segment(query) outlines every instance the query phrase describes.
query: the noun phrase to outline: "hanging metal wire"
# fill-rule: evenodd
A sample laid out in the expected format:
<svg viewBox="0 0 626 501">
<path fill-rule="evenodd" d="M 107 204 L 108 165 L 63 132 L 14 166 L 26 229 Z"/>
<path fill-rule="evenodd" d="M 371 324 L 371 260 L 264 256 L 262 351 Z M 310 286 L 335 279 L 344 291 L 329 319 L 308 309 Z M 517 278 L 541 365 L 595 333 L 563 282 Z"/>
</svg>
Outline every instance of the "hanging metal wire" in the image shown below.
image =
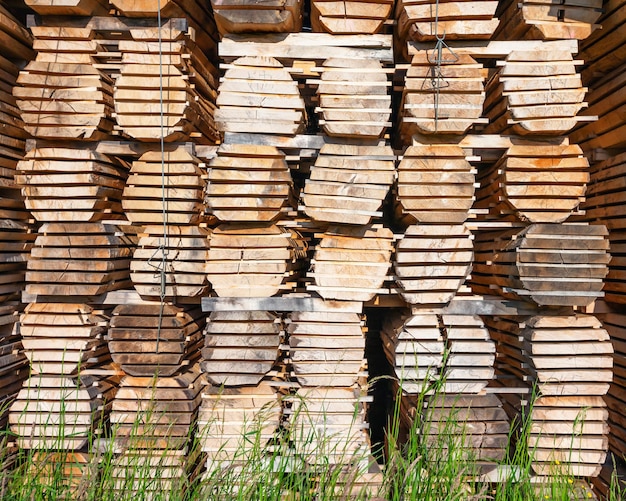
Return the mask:
<svg viewBox="0 0 626 501">
<path fill-rule="evenodd" d="M 428 61 L 431 65 L 430 70 L 430 85 L 434 93 L 435 132 L 438 132 L 439 112 L 439 103 L 441 90 L 449 85 L 444 76 L 441 69 L 443 64 L 450 64 L 459 60 L 458 56 L 445 42 L 446 33 L 439 34 L 439 0 L 436 0 L 435 22 L 434 29 L 436 40 L 435 48 L 427 55 Z"/>
</svg>

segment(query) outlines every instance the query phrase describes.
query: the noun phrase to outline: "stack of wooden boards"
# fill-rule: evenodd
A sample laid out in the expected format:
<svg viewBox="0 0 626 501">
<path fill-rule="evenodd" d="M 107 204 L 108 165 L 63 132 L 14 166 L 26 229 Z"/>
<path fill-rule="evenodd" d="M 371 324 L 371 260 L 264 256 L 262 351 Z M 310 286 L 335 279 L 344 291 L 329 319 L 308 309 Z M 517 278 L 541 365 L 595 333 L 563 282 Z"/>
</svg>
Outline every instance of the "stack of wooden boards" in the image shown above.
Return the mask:
<svg viewBox="0 0 626 501">
<path fill-rule="evenodd" d="M 563 0 L 556 4 L 549 2 L 537 2 L 533 0 L 524 0 L 520 2 L 512 0 L 499 1 L 496 15 L 501 20 L 496 35 L 510 40 L 521 39 L 574 39 L 583 40 L 587 38 L 599 27 L 598 22 L 602 14 L 603 4 L 602 0 Z"/>
<path fill-rule="evenodd" d="M 372 299 L 381 291 L 389 270 L 393 246 L 393 233 L 382 225 L 342 226 L 329 226 L 320 236 L 311 264 L 311 271 L 306 275 L 314 279 L 314 285 L 309 285 L 307 289 L 317 291 L 322 298 L 364 302 Z"/>
<path fill-rule="evenodd" d="M 306 214 L 315 221 L 368 225 L 373 218 L 383 215 L 380 210 L 394 180 L 395 166 L 393 150 L 387 146 L 356 146 L 344 144 L 325 144 L 321 149 L 314 163 L 310 168 L 310 175 L 306 180 L 302 193 L 303 209 Z"/>
<path fill-rule="evenodd" d="M 446 48 L 440 50 L 419 50 L 412 56 L 411 64 L 406 73 L 402 95 L 400 134 L 409 142 L 412 135 L 416 133 L 431 134 L 462 134 L 475 124 L 486 122 L 481 118 L 485 96 L 484 82 L 488 71 L 468 54 L 457 54 Z"/>
<path fill-rule="evenodd" d="M 279 218 L 290 209 L 289 203 L 293 187 L 292 177 L 284 153 L 273 146 L 234 144 L 222 144 L 208 165 L 206 177 L 206 191 L 205 198 L 207 209 L 211 215 L 224 222 L 233 221 L 268 222 Z"/>
<path fill-rule="evenodd" d="M 494 220 L 508 219 L 536 223 L 560 223 L 571 217 L 584 199 L 589 178 L 589 164 L 580 147 L 576 145 L 558 144 L 548 144 L 544 142 L 532 141 L 525 144 L 513 145 L 507 149 L 499 159 L 491 167 L 482 169 L 479 177 L 480 187 L 476 195 L 476 208 L 485 208 Z"/>
<path fill-rule="evenodd" d="M 420 144 L 407 147 L 397 167 L 398 172 L 396 200 L 396 217 L 407 223 L 439 223 L 458 224 L 466 221 L 475 199 L 475 175 L 477 171 L 467 160 L 465 151 L 457 145 L 443 145 L 435 147 Z"/>
<path fill-rule="evenodd" d="M 508 319 L 495 317 L 485 319 L 497 344 L 496 372 L 504 376 L 498 380 L 505 385 L 526 385 L 530 388 L 535 387 L 539 395 L 525 412 L 521 408 L 530 403 L 517 396 L 507 393 L 507 410 L 514 415 L 520 412 L 530 413 L 531 425 L 527 439 L 529 448 L 535 451 L 532 467 L 540 475 L 553 475 L 564 473 L 579 476 L 597 476 L 606 456 L 608 441 L 607 409 L 602 397 L 607 393 L 613 373 L 613 348 L 608 334 L 596 317 L 588 315 L 546 316 L 541 316 Z"/>
<path fill-rule="evenodd" d="M 408 316 L 399 313 L 388 318 L 381 331 L 381 336 L 387 358 L 394 369 L 402 399 L 401 406 L 405 411 L 402 421 L 407 430 L 418 425 L 424 439 L 431 445 L 431 461 L 440 461 L 451 448 L 461 453 L 465 460 L 472 458 L 482 460 L 504 458 L 508 440 L 509 421 L 497 396 L 480 394 L 492 380 L 494 375 L 495 344 L 480 317 L 468 315 L 439 315 L 432 313 L 419 313 Z M 425 409 L 416 408 L 421 402 L 427 405 Z"/>
<path fill-rule="evenodd" d="M 577 123 L 585 118 L 576 114 L 587 105 L 584 100 L 587 89 L 582 86 L 581 75 L 577 73 L 575 64 L 582 61 L 574 61 L 570 51 L 513 51 L 506 58 L 497 72 L 493 74 L 486 86 L 485 113 L 491 123 L 485 128 L 485 132 L 493 132 L 524 135 L 538 134 L 543 135 L 564 134 L 570 131 Z"/>
<path fill-rule="evenodd" d="M 333 34 L 380 33 L 393 8 L 390 3 L 312 1 L 310 19 L 314 30 L 332 34 L 283 34 L 301 28 L 303 5 L 293 1 L 266 4 L 214 1 L 215 22 L 205 2 L 162 1 L 163 27 L 156 27 L 154 6 L 123 0 L 112 1 L 116 18 L 100 0 L 75 0 L 61 7 L 52 0 L 32 1 L 33 8 L 45 18 L 32 27 L 38 57 L 29 52 L 27 32 L 0 15 L 0 41 L 9 41 L 11 58 L 29 59 L 21 74 L 10 60 L 0 59 L 0 141 L 3 301 L 19 291 L 26 253 L 33 246 L 27 269 L 28 293 L 39 296 L 23 316 L 24 351 L 43 382 L 31 385 L 44 404 L 24 413 L 31 421 L 14 423 L 22 447 L 51 447 L 56 437 L 40 431 L 39 413 L 47 403 L 76 395 L 82 406 L 70 420 L 83 428 L 67 448 L 85 447 L 84 433 L 101 425 L 85 419 L 87 409 L 109 407 L 114 378 L 95 388 L 93 374 L 77 377 L 76 367 L 93 372 L 111 359 L 125 375 L 109 420 L 119 427 L 118 489 L 141 490 L 143 479 L 122 480 L 129 464 L 163 472 L 165 489 L 191 473 L 184 460 L 187 434 L 199 414 L 208 466 L 230 462 L 246 444 L 237 443 L 249 420 L 260 419 L 263 446 L 283 424 L 295 443 L 290 453 L 316 466 L 313 447 L 333 444 L 344 452 L 327 451 L 330 462 L 347 463 L 368 452 L 363 392 L 365 331 L 360 305 L 392 289 L 413 309 L 390 321 L 383 334 L 388 357 L 402 381 L 405 410 L 423 385 L 441 381 L 444 397 L 427 401 L 435 419 L 427 439 L 450 433 L 440 415 L 456 412 L 468 423 L 470 446 L 482 459 L 503 457 L 507 420 L 497 396 L 478 395 L 493 378 L 495 338 L 499 379 L 537 380 L 541 388 L 529 445 L 537 447 L 536 472 L 550 473 L 551 461 L 569 459 L 561 428 L 576 434 L 581 405 L 590 409 L 572 460 L 565 461 L 575 474 L 594 476 L 606 450 L 606 410 L 601 402 L 610 373 L 607 336 L 591 318 L 572 315 L 599 298 L 607 268 L 609 239 L 615 249 L 605 288 L 608 300 L 623 304 L 620 177 L 623 159 L 611 153 L 621 148 L 620 54 L 604 54 L 604 47 L 618 47 L 622 15 L 605 16 L 607 31 L 598 31 L 582 45 L 590 63 L 581 73 L 591 90 L 589 116 L 600 115 L 603 123 L 576 129 L 569 144 L 561 138 L 580 122 L 585 90 L 571 51 L 531 43 L 490 56 L 487 42 L 457 51 L 454 42 L 491 38 L 502 14 L 496 38 L 584 38 L 600 15 L 598 1 L 561 2 L 556 8 L 534 2 L 400 2 L 396 9 L 398 54 L 412 53 L 395 79 L 402 90 L 392 97 L 390 36 L 337 37 Z M 322 296 L 325 305 L 355 301 L 359 312 L 216 311 L 205 321 L 196 307 L 201 296 L 257 298 L 295 291 Z M 472 315 L 448 315 L 442 310 L 455 298 L 470 273 L 473 292 L 532 301 L 540 314 L 533 322 L 492 318 L 488 321 Z M 109 312 L 85 314 L 93 297 L 133 285 L 145 303 L 114 309 L 106 346 L 101 332 Z M 79 334 L 54 338 L 36 316 L 54 310 L 55 322 L 70 333 L 79 314 L 88 317 Z M 12 177 L 16 161 L 21 160 L 17 179 L 33 217 L 43 224 L 35 241 Z M 579 209 L 588 179 L 588 160 L 609 158 L 592 169 L 587 218 L 600 224 L 581 223 Z M 121 159 L 99 150 L 125 148 L 96 142 L 116 137 L 134 140 Z M 4 357 L 3 382 L 22 372 L 24 357 Z M 144 453 L 151 447 L 175 449 L 179 453 L 154 466 Z M 6 350 L 20 350 L 11 311 L 6 309 Z M 388 192 L 394 182 L 396 157 L 402 155 L 394 194 L 397 218 L 390 217 Z M 40 139 L 22 160 L 24 138 L 18 107 L 28 132 Z M 617 378 L 610 418 L 617 423 L 623 382 Z M 208 157 L 180 141 L 209 144 L 225 139 Z M 87 16 L 59 27 L 46 15 Z M 219 81 L 216 51 L 217 27 L 224 37 Z M 139 419 L 144 437 L 131 445 L 131 425 Z M 505 147 L 501 134 L 533 135 L 533 141 L 513 137 Z M 471 146 L 480 131 L 494 133 L 477 147 Z M 396 129 L 390 129 L 393 102 L 399 109 Z M 432 52 L 444 33 L 451 47 Z M 506 408 L 515 415 L 521 408 L 508 398 Z M 300 271 L 307 259 L 312 265 L 305 281 Z M 565 307 L 570 314 L 555 316 L 551 306 Z M 171 398 L 182 404 L 180 412 L 166 405 Z M 167 17 L 190 17 L 188 27 Z M 569 351 L 575 352 L 582 367 L 573 367 Z M 128 219 L 130 225 L 113 226 L 111 219 Z M 618 13 L 618 2 L 610 2 L 606 11 Z M 558 348 L 545 339 L 562 336 Z M 33 392 L 18 397 L 38 403 Z M 618 437 L 611 447 L 624 451 Z M 434 379 L 423 366 L 436 368 Z M 612 318 L 616 330 L 625 322 Z"/>
</svg>

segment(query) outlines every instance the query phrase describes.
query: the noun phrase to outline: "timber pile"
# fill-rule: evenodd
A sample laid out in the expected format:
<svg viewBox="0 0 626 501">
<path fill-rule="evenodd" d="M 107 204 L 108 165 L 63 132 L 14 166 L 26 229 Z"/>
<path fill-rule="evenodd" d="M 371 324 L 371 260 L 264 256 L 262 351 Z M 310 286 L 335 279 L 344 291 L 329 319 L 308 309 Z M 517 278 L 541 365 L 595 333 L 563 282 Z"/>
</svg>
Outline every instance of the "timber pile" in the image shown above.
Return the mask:
<svg viewBox="0 0 626 501">
<path fill-rule="evenodd" d="M 186 479 L 192 464 L 188 464 L 186 455 L 188 441 L 197 416 L 203 384 L 203 377 L 198 366 L 195 365 L 173 376 L 151 377 L 124 376 L 112 405 L 110 418 L 115 434 L 115 442 L 119 453 L 116 457 L 112 472 L 115 490 L 121 492 L 149 492 L 153 494 L 163 491 L 168 492 Z M 136 479 L 128 474 L 129 465 L 134 472 L 141 472 Z"/>
<path fill-rule="evenodd" d="M 94 454 L 89 452 L 71 451 L 56 451 L 40 450 L 32 453 L 32 461 L 28 466 L 28 474 L 36 475 L 40 480 L 41 484 L 48 488 L 52 486 L 65 486 L 70 488 L 70 492 L 83 492 L 87 484 L 92 481 L 90 465 L 94 458 Z"/>
<path fill-rule="evenodd" d="M 611 432 L 609 436 L 609 448 L 617 457 L 621 457 L 626 449 L 626 421 L 623 410 L 626 402 L 626 317 L 623 312 L 598 315 L 609 335 L 614 348 L 613 361 L 613 379 L 605 399 L 608 410 L 608 420 Z"/>
<path fill-rule="evenodd" d="M 87 373 L 90 369 L 108 364 L 111 360 L 104 337 L 107 329 L 109 311 L 97 310 L 87 304 L 53 303 L 31 303 L 25 309 L 20 319 L 20 331 L 22 335 L 24 352 L 30 363 L 32 375 L 55 375 L 76 376 L 80 373 Z"/>
<path fill-rule="evenodd" d="M 320 150 L 314 164 L 310 169 L 310 177 L 306 179 L 302 196 L 304 212 L 310 217 L 317 221 L 362 225 L 368 225 L 374 217 L 381 216 L 380 209 L 394 180 L 395 171 L 393 150 L 387 146 L 360 146 L 344 144 L 325 144 Z"/>
<path fill-rule="evenodd" d="M 302 29 L 303 4 L 302 0 L 276 0 L 260 3 L 247 0 L 210 0 L 216 24 L 220 34 L 224 35 L 229 33 L 274 32 L 280 33 L 291 32 L 298 32 Z"/>
<path fill-rule="evenodd" d="M 518 320 L 498 318 L 487 319 L 486 322 L 497 345 L 498 361 L 495 369 L 505 377 L 499 379 L 503 384 L 536 386 L 539 396 L 529 410 L 524 408 L 525 404 L 519 397 L 509 396 L 506 408 L 512 418 L 530 412 L 531 424 L 528 445 L 535 452 L 532 467 L 537 474 L 546 475 L 564 473 L 579 476 L 596 476 L 606 456 L 608 444 L 608 430 L 606 405 L 602 397 L 607 393 L 612 376 L 612 347 L 607 333 L 597 319 L 591 315 L 540 316 Z M 559 468 L 554 462 L 563 463 Z"/>
<path fill-rule="evenodd" d="M 602 14 L 603 0 L 559 0 L 558 2 L 530 0 L 504 0 L 499 2 L 496 14 L 500 19 L 500 24 L 495 34 L 495 38 L 510 40 L 535 39 L 547 40 L 564 39 L 571 39 L 584 40 L 592 34 L 600 26 L 596 24 Z"/>
<path fill-rule="evenodd" d="M 129 277 L 129 261 L 134 245 L 134 237 L 121 234 L 116 226 L 102 223 L 45 223 L 41 227 L 28 262 L 26 293 L 44 296 L 75 296 L 92 297 L 114 290 L 128 288 L 130 284 Z"/>
<path fill-rule="evenodd" d="M 606 301 L 611 303 L 622 304 L 626 302 L 624 282 L 625 275 L 626 241 L 626 232 L 620 229 L 609 231 L 609 237 L 611 253 L 611 259 L 608 266 L 609 266 L 608 274 L 605 278 L 603 292 Z"/>
<path fill-rule="evenodd" d="M 245 311 L 219 312 L 210 313 L 204 332 L 204 344 L 201 367 L 209 383 L 218 388 L 223 385 L 227 386 L 258 385 L 274 367 L 279 356 L 281 343 L 285 338 L 280 317 L 268 311 Z"/>
<path fill-rule="evenodd" d="M 96 141 L 107 138 L 113 131 L 113 80 L 101 70 L 97 69 L 89 62 L 80 62 L 82 53 L 78 53 L 77 61 L 72 61 L 56 62 L 48 62 L 48 53 L 42 52 L 40 57 L 30 62 L 19 74 L 14 92 L 24 125 L 24 129 L 35 137 L 56 140 L 78 139 L 92 141 Z"/>
<path fill-rule="evenodd" d="M 0 271 L 0 302 L 15 300 L 25 287 L 25 272 L 29 253 L 33 246 L 36 235 L 32 224 L 27 218 L 28 214 L 24 209 L 24 204 L 17 189 L 12 188 L 4 189 L 0 188 L 0 205 L 5 207 L 0 208 L 0 214 L 5 217 L 0 217 Z M 15 198 L 7 196 L 15 193 Z"/>
<path fill-rule="evenodd" d="M 531 301 L 541 306 L 587 306 L 602 295 L 603 280 L 607 274 L 609 261 L 607 231 L 605 226 L 583 223 L 563 224 L 533 224 L 523 229 L 506 230 L 499 232 L 478 232 L 475 245 L 475 259 L 470 283 L 474 292 L 480 294 L 493 294 L 494 290 L 501 296 Z"/>
<path fill-rule="evenodd" d="M 72 377 L 61 375 L 32 375 L 24 384 L 10 408 L 9 415 L 10 430 L 15 434 L 18 447 L 27 449 L 78 450 L 86 447 L 89 440 L 108 416 L 112 399 L 115 394 L 115 381 L 107 378 L 90 376 Z"/>
<path fill-rule="evenodd" d="M 380 225 L 352 226 L 330 226 L 320 237 L 319 243 L 315 247 L 315 251 L 311 264 L 311 269 L 306 276 L 314 278 L 314 285 L 308 285 L 306 289 L 317 291 L 323 299 L 336 299 L 350 301 L 368 301 L 380 292 L 390 266 L 393 247 L 393 235 L 391 230 Z"/>
<path fill-rule="evenodd" d="M 219 37 L 214 16 L 207 2 L 195 0 L 163 0 L 156 3 L 149 1 L 125 0 L 113 0 L 111 4 L 119 14 L 132 18 L 138 18 L 143 22 L 147 18 L 156 19 L 160 16 L 163 20 L 177 18 L 184 18 L 194 34 L 195 41 L 204 53 L 216 59 L 216 47 Z M 161 10 L 159 14 L 158 6 Z"/>
<path fill-rule="evenodd" d="M 319 103 L 315 111 L 321 114 L 319 124 L 327 136 L 337 137 L 380 138 L 391 125 L 391 97 L 388 92 L 391 84 L 387 79 L 387 72 L 379 60 L 344 58 L 330 58 L 324 61 L 321 71 L 321 77 L 316 91 Z"/>
<path fill-rule="evenodd" d="M 163 33 L 151 28 L 131 30 L 134 40 L 120 40 L 118 49 L 121 53 L 121 68 L 115 82 L 115 115 L 119 130 L 124 134 L 141 141 L 156 142 L 163 136 L 164 142 L 184 141 L 191 138 L 197 143 L 213 144 L 220 139 L 214 120 L 217 80 L 217 69 L 207 58 L 200 47 L 187 37 L 182 38 L 173 30 L 171 39 L 163 38 Z"/>
<path fill-rule="evenodd" d="M 155 225 L 164 222 L 169 225 L 196 225 L 206 220 L 202 218 L 203 212 L 204 182 L 202 178 L 205 174 L 204 165 L 197 157 L 180 146 L 176 150 L 164 152 L 149 151 L 133 162 L 122 195 L 122 206 L 127 219 L 132 223 L 139 226 Z"/>
<path fill-rule="evenodd" d="M 391 318 L 381 332 L 388 360 L 393 366 L 403 392 L 412 395 L 417 395 L 424 391 L 432 392 L 435 387 L 445 395 L 467 394 L 478 394 L 493 379 L 494 371 L 495 346 L 479 316 L 463 315 L 439 315 L 428 313 L 419 313 L 407 318 L 401 315 Z"/>
<path fill-rule="evenodd" d="M 17 302 L 6 302 L 0 306 L 0 427 L 6 428 L 9 408 L 20 389 L 24 380 L 29 377 L 29 363 L 23 352 L 22 339 L 19 321 L 19 311 L 21 307 Z M 7 457 L 1 457 L 8 462 L 11 452 L 7 447 Z"/>
<path fill-rule="evenodd" d="M 408 227 L 401 238 L 396 244 L 396 251 L 394 259 L 394 271 L 398 294 L 409 304 L 427 304 L 444 306 L 453 298 L 468 276 L 472 268 L 473 256 L 473 236 L 464 225 L 424 224 L 415 224 Z"/>
<path fill-rule="evenodd" d="M 104 219 L 121 219 L 123 212 L 121 201 L 122 195 L 128 175 L 128 165 L 114 157 L 105 155 L 89 149 L 57 147 L 31 149 L 17 165 L 16 183 L 21 186 L 26 207 L 37 221 L 45 222 L 52 221 L 94 222 Z M 63 187 L 61 192 L 58 187 Z"/>
<path fill-rule="evenodd" d="M 292 136 L 303 131 L 305 122 L 305 104 L 299 92 L 297 83 L 286 68 L 276 58 L 265 56 L 238 57 L 231 65 L 220 65 L 226 70 L 220 82 L 216 103 L 218 107 L 215 116 L 216 124 L 220 131 L 227 132 L 252 133 L 261 131 L 265 133 Z"/>
<path fill-rule="evenodd" d="M 275 225 L 260 226 L 255 224 L 220 224 L 214 229 L 209 238 L 209 250 L 206 262 L 206 273 L 215 293 L 221 297 L 270 297 L 281 291 L 292 290 L 297 284 L 293 275 L 301 266 L 300 259 L 304 257 L 306 250 L 304 243 L 296 232 L 282 229 Z"/>
<path fill-rule="evenodd" d="M 223 465 L 232 469 L 234 459 L 236 467 L 244 463 L 251 457 L 256 457 L 259 446 L 263 449 L 273 437 L 281 419 L 281 407 L 275 390 L 268 382 L 262 382 L 258 385 L 235 388 L 222 388 L 215 386 L 207 386 L 202 394 L 202 401 L 198 415 L 199 438 L 203 452 L 207 453 L 207 474 L 213 470 L 215 466 Z M 246 433 L 254 434 L 255 440 L 246 440 Z"/>
<path fill-rule="evenodd" d="M 597 116 L 598 120 L 583 125 L 572 132 L 571 139 L 578 142 L 584 150 L 590 152 L 606 150 L 620 152 L 626 147 L 626 143 L 623 136 L 626 129 L 622 117 L 623 111 L 626 107 L 626 99 L 622 91 L 625 80 L 624 71 L 624 65 L 617 68 L 611 68 L 606 75 L 599 79 L 594 81 L 587 96 L 589 107 L 585 110 L 584 115 Z M 594 78 L 590 74 L 587 78 Z"/>
<path fill-rule="evenodd" d="M 418 223 L 438 223 L 459 224 L 466 221 L 474 201 L 476 169 L 469 163 L 462 148 L 454 145 L 435 147 L 421 144 L 407 147 L 398 166 L 398 176 L 396 188 L 396 218 L 411 224 Z"/>
<path fill-rule="evenodd" d="M 366 365 L 365 356 L 365 331 L 364 322 L 360 315 L 355 313 L 331 312 L 323 313 L 291 312 L 286 321 L 286 331 L 288 338 L 291 366 L 294 377 L 302 387 L 322 387 L 326 388 L 339 387 L 350 387 L 357 383 Z"/>
<path fill-rule="evenodd" d="M 387 317 L 380 333 L 386 356 L 392 367 L 403 392 L 410 394 L 419 394 L 429 389 L 433 382 L 440 378 L 445 348 L 445 341 L 439 325 L 439 317 L 435 314 L 418 314 L 407 317 L 397 313 Z"/>
<path fill-rule="evenodd" d="M 169 298 L 198 297 L 206 294 L 210 288 L 204 268 L 209 255 L 209 233 L 207 229 L 195 226 L 163 226 L 152 225 L 146 227 L 144 233 L 140 234 L 130 265 L 130 278 L 136 291 L 144 298 L 156 300 L 162 297 Z"/>
<path fill-rule="evenodd" d="M 2 178 L 12 178 L 11 171 L 15 167 L 15 163 L 23 156 L 25 143 L 27 137 L 17 104 L 12 92 L 15 86 L 22 60 L 30 60 L 34 54 L 32 50 L 32 36 L 21 24 L 4 6 L 0 6 L 0 41 L 3 47 L 3 52 L 0 58 L 0 170 Z"/>
<path fill-rule="evenodd" d="M 621 50 L 626 39 L 624 28 L 625 19 L 624 12 L 624 0 L 610 0 L 602 3 L 603 12 L 597 23 L 603 28 L 593 32 L 590 36 L 581 42 L 579 55 L 586 63 L 583 72 L 583 77 L 588 84 L 597 79 L 605 76 L 624 64 L 624 56 Z M 623 76 L 623 71 L 613 73 L 615 77 Z M 596 87 L 595 83 L 591 86 Z"/>
<path fill-rule="evenodd" d="M 481 1 L 465 0 L 445 2 L 440 3 L 435 0 L 402 0 L 396 4 L 396 12 L 395 16 L 397 21 L 396 35 L 403 46 L 408 40 L 434 42 L 438 36 L 444 36 L 448 40 L 489 40 L 498 26 L 498 20 L 494 16 L 499 2 L 493 1 Z"/>
<path fill-rule="evenodd" d="M 553 475 L 564 474 L 582 477 L 593 477 L 598 475 L 607 455 L 608 442 L 606 421 L 608 415 L 605 402 L 601 396 L 589 397 L 573 395 L 575 396 L 542 396 L 535 400 L 531 414 L 532 425 L 528 440 L 528 447 L 534 451 L 533 470 L 540 475 Z"/>
<path fill-rule="evenodd" d="M 41 15 L 48 15 L 52 16 L 57 15 L 85 16 L 104 15 L 108 13 L 108 2 L 101 0 L 70 0 L 61 4 L 56 0 L 24 0 L 25 4 L 37 13 Z"/>
<path fill-rule="evenodd" d="M 150 303 L 139 305 L 119 305 L 113 310 L 106 338 L 113 362 L 119 365 L 126 374 L 138 377 L 173 377 L 183 366 L 192 365 L 199 357 L 199 351 L 202 341 L 202 330 L 204 322 L 201 312 L 194 308 L 183 308 L 167 304 Z"/>
<path fill-rule="evenodd" d="M 485 113 L 491 123 L 485 128 L 485 132 L 527 135 L 554 135 L 565 134 L 572 130 L 584 117 L 577 116 L 578 112 L 586 106 L 584 100 L 587 89 L 583 87 L 580 75 L 575 68 L 582 61 L 574 61 L 570 51 L 545 50 L 535 51 L 514 51 L 509 54 L 498 69 L 489 80 L 486 86 Z"/>
<path fill-rule="evenodd" d="M 215 156 L 208 165 L 205 201 L 209 214 L 224 222 L 261 222 L 272 221 L 278 218 L 291 208 L 288 203 L 293 189 L 293 180 L 284 153 L 272 146 L 233 144 L 221 144 Z"/>
<path fill-rule="evenodd" d="M 625 186 L 623 174 L 626 169 L 626 153 L 621 153 L 610 157 L 604 161 L 594 164 L 591 168 L 591 179 L 587 188 L 586 199 L 583 205 L 585 212 L 586 219 L 600 222 L 606 225 L 610 232 L 617 232 L 626 229 L 626 219 L 623 206 L 626 201 L 626 196 L 623 191 Z"/>
<path fill-rule="evenodd" d="M 480 395 L 464 395 L 444 394 L 426 398 L 425 406 L 419 419 L 423 421 L 423 437 L 429 445 L 429 460 L 440 461 L 451 453 L 458 461 L 484 461 L 488 462 L 501 461 L 505 458 L 508 445 L 510 426 L 509 419 L 498 397 L 492 394 Z"/>
<path fill-rule="evenodd" d="M 442 49 L 441 53 L 434 51 L 421 50 L 416 52 L 411 59 L 411 64 L 406 73 L 402 94 L 400 125 L 400 135 L 408 141 L 413 134 L 464 134 L 476 124 L 487 123 L 481 118 L 485 96 L 484 82 L 489 71 L 467 54 L 457 54 L 451 51 Z"/>
<path fill-rule="evenodd" d="M 590 179 L 588 162 L 579 146 L 563 144 L 548 144 L 544 142 L 533 142 L 526 144 L 513 145 L 490 167 L 482 169 L 478 178 L 481 188 L 477 191 L 475 208 L 483 208 L 489 210 L 489 216 L 495 220 L 511 219 L 534 223 L 561 223 L 570 217 L 584 199 L 587 183 Z"/>
<path fill-rule="evenodd" d="M 366 428 L 364 400 L 367 396 L 359 389 L 325 386 L 317 388 L 300 388 L 293 397 L 292 404 L 289 415 L 289 431 L 293 441 L 295 453 L 304 459 L 307 464 L 313 467 L 321 461 L 334 465 L 349 465 L 363 469 L 363 463 L 367 466 L 370 446 Z"/>
<path fill-rule="evenodd" d="M 374 34 L 382 32 L 391 16 L 394 3 L 390 0 L 379 0 L 375 1 L 367 0 L 312 0 L 311 5 L 310 20 L 313 31 L 330 33 L 335 35 L 356 34 Z"/>
</svg>

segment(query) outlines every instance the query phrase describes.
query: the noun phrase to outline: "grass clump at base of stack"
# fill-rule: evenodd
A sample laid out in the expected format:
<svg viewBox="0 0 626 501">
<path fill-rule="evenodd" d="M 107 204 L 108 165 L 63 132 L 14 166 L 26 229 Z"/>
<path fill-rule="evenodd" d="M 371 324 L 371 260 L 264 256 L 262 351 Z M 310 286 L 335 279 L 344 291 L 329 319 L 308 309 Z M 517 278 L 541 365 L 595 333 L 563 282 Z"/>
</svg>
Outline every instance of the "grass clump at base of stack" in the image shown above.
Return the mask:
<svg viewBox="0 0 626 501">
<path fill-rule="evenodd" d="M 89 439 L 90 449 L 83 452 L 20 450 L 10 447 L 14 440 L 9 431 L 3 431 L 0 460 L 0 500 L 5 501 L 55 501 L 75 499 L 89 501 L 362 501 L 370 500 L 415 501 L 520 501 L 541 500 L 568 501 L 593 496 L 556 461 L 553 475 L 541 483 L 536 481 L 531 469 L 533 451 L 528 448 L 529 411 L 511 425 L 509 450 L 504 465 L 493 464 L 508 472 L 498 483 L 490 483 L 481 479 L 481 466 L 468 443 L 464 425 L 454 411 L 450 413 L 434 441 L 424 439 L 432 422 L 428 408 L 415 419 L 401 441 L 400 395 L 396 396 L 396 403 L 387 428 L 385 465 L 380 474 L 370 473 L 379 469 L 370 454 L 347 452 L 342 464 L 331 464 L 327 459 L 328 451 L 333 449 L 333 436 L 327 436 L 313 449 L 310 442 L 319 439 L 314 430 L 309 433 L 292 433 L 288 428 L 278 430 L 274 439 L 267 443 L 261 440 L 261 422 L 250 422 L 241 438 L 241 454 L 235 453 L 231 461 L 216 461 L 206 467 L 206 457 L 196 433 L 192 431 L 185 452 L 186 463 L 180 476 L 166 483 L 160 480 L 171 457 L 167 449 L 151 448 L 140 435 L 140 430 L 145 430 L 146 416 L 137 416 L 137 436 L 125 437 L 124 448 L 127 453 L 141 452 L 139 461 L 126 460 L 123 480 L 115 473 L 120 455 L 120 441 L 115 439 L 115 426 L 103 433 L 97 432 Z M 609 501 L 626 500 L 626 494 L 614 478 L 609 490 Z M 425 403 L 426 396 L 438 393 L 436 385 L 424 389 L 417 399 L 418 405 Z M 298 457 L 294 450 L 307 450 L 307 457 Z M 297 440 L 307 441 L 304 447 L 295 447 Z M 342 451 L 332 450 L 335 457 Z M 140 446 L 135 450 L 134 439 Z M 368 482 L 375 477 L 379 482 Z"/>
</svg>

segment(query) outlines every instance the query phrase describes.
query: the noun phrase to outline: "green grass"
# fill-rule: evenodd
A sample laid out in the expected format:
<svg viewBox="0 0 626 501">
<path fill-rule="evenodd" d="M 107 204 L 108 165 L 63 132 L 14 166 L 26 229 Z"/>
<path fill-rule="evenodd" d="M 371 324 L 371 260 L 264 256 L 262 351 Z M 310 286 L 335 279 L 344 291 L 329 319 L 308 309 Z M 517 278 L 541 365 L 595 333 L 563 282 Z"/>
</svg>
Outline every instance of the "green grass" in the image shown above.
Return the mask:
<svg viewBox="0 0 626 501">
<path fill-rule="evenodd" d="M 465 426 L 455 411 L 451 412 L 437 440 L 429 442 L 423 438 L 434 423 L 428 409 L 403 430 L 399 404 L 389 419 L 386 441 L 386 463 L 379 477 L 380 485 L 371 489 L 361 489 L 358 482 L 367 476 L 366 468 L 374 462 L 369 452 L 347 454 L 337 465 L 325 460 L 336 442 L 330 437 L 320 438 L 314 433 L 304 433 L 285 427 L 268 443 L 261 439 L 261 422 L 250 422 L 233 461 L 222 461 L 205 470 L 206 457 L 196 433 L 190 435 L 183 462 L 171 483 L 161 483 L 159 477 L 167 471 L 168 451 L 150 447 L 141 435 L 150 416 L 138 417 L 136 431 L 123 443 L 130 454 L 140 451 L 151 461 L 130 458 L 124 468 L 118 468 L 120 442 L 116 440 L 116 427 L 110 427 L 105 435 L 95 434 L 88 440 L 92 445 L 86 464 L 73 461 L 72 453 L 51 453 L 23 450 L 11 455 L 6 445 L 15 439 L 4 431 L 0 498 L 4 501 L 49 501 L 76 499 L 91 501 L 193 501 L 198 500 L 233 501 L 299 501 L 364 500 L 371 499 L 397 501 L 411 500 L 426 501 L 483 500 L 506 501 L 552 500 L 567 501 L 581 498 L 580 486 L 555 463 L 555 473 L 548 484 L 534 483 L 531 467 L 533 451 L 526 446 L 530 426 L 526 415 L 511 425 L 508 456 L 502 463 L 514 466 L 514 474 L 495 484 L 477 481 L 480 463 L 468 447 Z M 611 486 L 610 501 L 622 500 L 626 494 L 615 480 Z M 419 409 L 431 392 L 430 388 L 416 397 Z M 309 450 L 314 458 L 306 458 L 293 451 Z M 115 470 L 122 471 L 121 478 L 115 478 Z M 62 458 L 68 459 L 69 465 L 63 465 Z M 311 445 L 320 441 L 318 450 Z M 301 406 L 299 412 L 306 412 L 306 406 Z M 338 456 L 343 451 L 333 450 Z"/>
</svg>

